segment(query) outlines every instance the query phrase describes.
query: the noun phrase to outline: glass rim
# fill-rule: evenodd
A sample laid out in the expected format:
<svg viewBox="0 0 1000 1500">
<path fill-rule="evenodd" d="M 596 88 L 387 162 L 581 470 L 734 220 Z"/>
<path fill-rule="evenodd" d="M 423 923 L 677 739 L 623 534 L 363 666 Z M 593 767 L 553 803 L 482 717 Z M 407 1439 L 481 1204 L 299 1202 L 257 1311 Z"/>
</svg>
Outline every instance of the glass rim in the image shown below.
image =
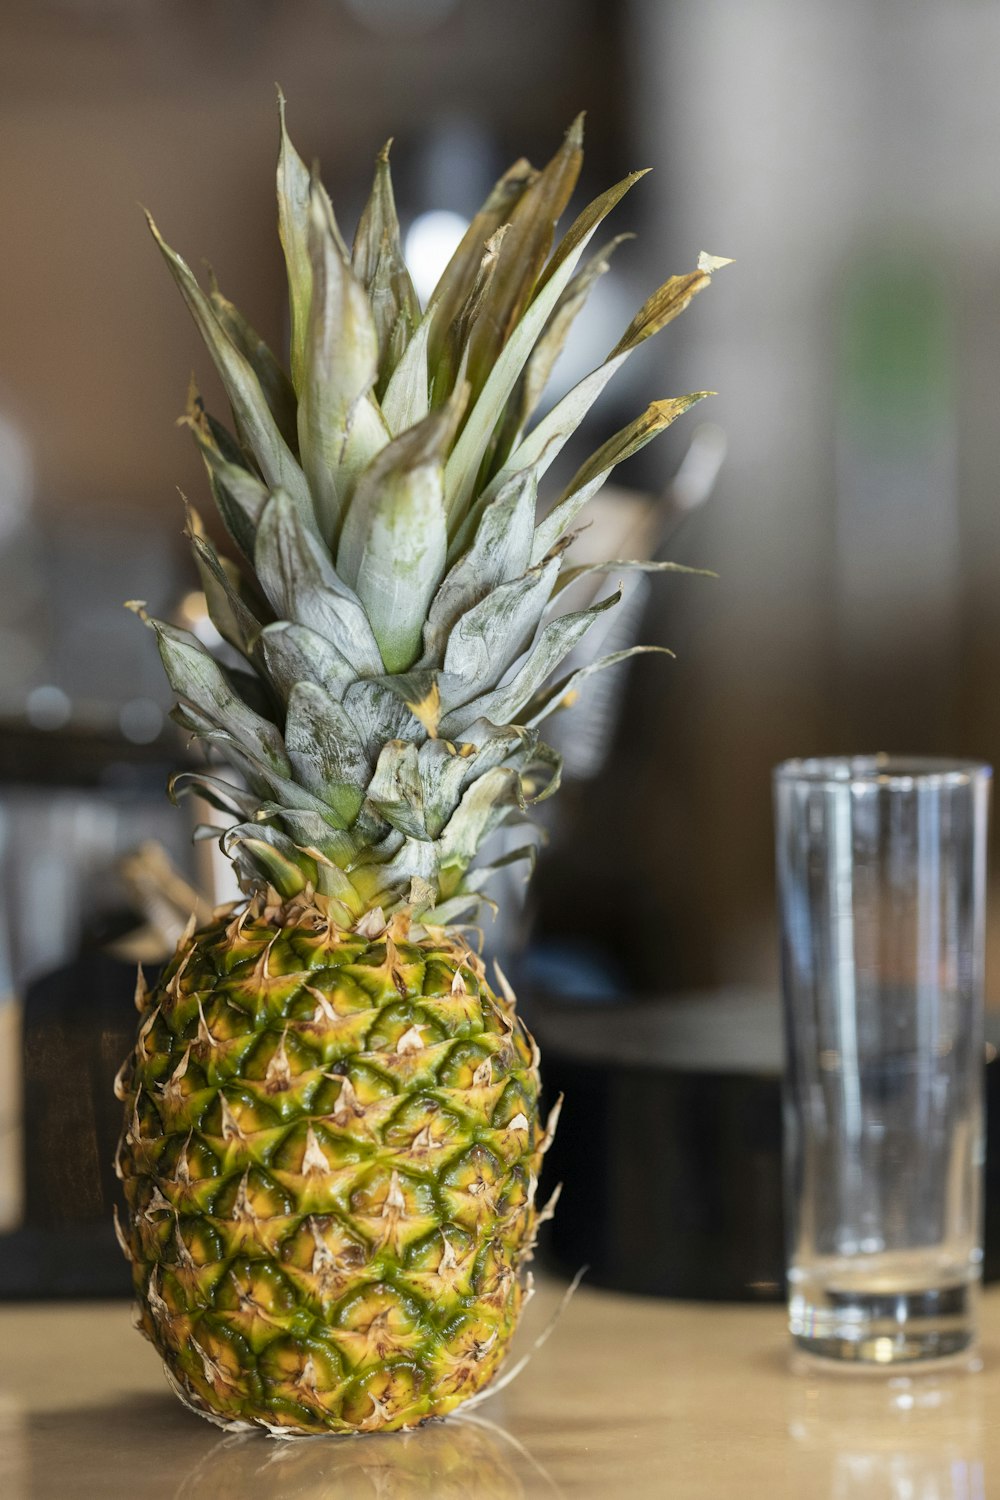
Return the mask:
<svg viewBox="0 0 1000 1500">
<path fill-rule="evenodd" d="M 878 752 L 880 753 L 798 758 L 786 760 L 775 767 L 773 773 L 775 782 L 864 788 L 878 786 L 908 789 L 918 784 L 922 786 L 962 786 L 992 779 L 992 766 L 986 762 L 971 759 Z"/>
</svg>

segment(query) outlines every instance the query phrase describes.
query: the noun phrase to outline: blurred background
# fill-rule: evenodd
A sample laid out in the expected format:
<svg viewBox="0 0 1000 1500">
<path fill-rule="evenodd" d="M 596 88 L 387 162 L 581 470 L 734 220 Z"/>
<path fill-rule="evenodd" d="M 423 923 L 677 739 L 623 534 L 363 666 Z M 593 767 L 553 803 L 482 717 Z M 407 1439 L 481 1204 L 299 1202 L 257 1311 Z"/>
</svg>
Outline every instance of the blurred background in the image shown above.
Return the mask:
<svg viewBox="0 0 1000 1500">
<path fill-rule="evenodd" d="M 708 387 L 720 394 L 620 471 L 621 484 L 667 501 L 668 555 L 722 576 L 661 579 L 643 596 L 642 638 L 671 645 L 678 660 L 640 659 L 603 708 L 614 735 L 569 787 L 534 889 L 530 976 L 565 990 L 637 996 L 776 987 L 769 770 L 784 756 L 883 749 L 1000 758 L 1000 519 L 996 494 L 997 392 L 1000 382 L 1000 192 L 998 186 L 1000 8 L 980 0 L 890 0 L 848 7 L 831 0 L 504 0 L 5 0 L 0 23 L 0 979 L 9 996 L 110 931 L 135 898 L 118 874 L 122 854 L 158 838 L 187 878 L 204 881 L 189 849 L 190 823 L 161 794 L 181 753 L 153 643 L 120 602 L 133 597 L 199 625 L 198 587 L 185 555 L 178 488 L 205 504 L 203 477 L 191 441 L 175 426 L 192 366 L 216 410 L 223 405 L 192 326 L 144 230 L 140 200 L 194 266 L 203 256 L 271 343 L 284 343 L 283 269 L 273 220 L 274 80 L 289 97 L 289 128 L 304 157 L 319 157 L 342 223 L 350 227 L 366 195 L 374 154 L 389 134 L 409 257 L 427 285 L 498 172 L 519 153 L 544 160 L 577 110 L 587 108 L 589 151 L 580 201 L 638 165 L 654 167 L 617 219 L 639 237 L 618 252 L 556 374 L 562 390 L 602 358 L 651 288 L 707 251 L 736 260 L 679 322 L 630 361 L 587 428 L 591 448 L 655 397 Z M 1000 905 L 993 905 L 993 991 L 1000 996 Z M 8 1065 L 0 1109 L 15 1119 L 19 1085 Z M 11 1058 L 17 1006 L 0 1007 Z"/>
</svg>

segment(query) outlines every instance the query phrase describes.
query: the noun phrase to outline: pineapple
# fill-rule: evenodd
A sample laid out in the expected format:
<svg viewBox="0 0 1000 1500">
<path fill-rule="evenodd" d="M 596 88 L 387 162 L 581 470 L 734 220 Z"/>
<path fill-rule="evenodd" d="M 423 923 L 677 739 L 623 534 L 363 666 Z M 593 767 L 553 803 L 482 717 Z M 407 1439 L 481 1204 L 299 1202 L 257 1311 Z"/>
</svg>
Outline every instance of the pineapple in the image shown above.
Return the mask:
<svg viewBox="0 0 1000 1500">
<path fill-rule="evenodd" d="M 129 1211 L 119 1238 L 133 1270 L 139 1328 L 155 1344 L 180 1399 L 219 1426 L 285 1435 L 400 1430 L 451 1411 L 486 1388 L 505 1358 L 529 1284 L 527 1268 L 540 1218 L 535 1186 L 555 1120 L 540 1121 L 538 1055 L 502 974 L 492 988 L 466 928 L 499 861 L 476 859 L 490 835 L 557 789 L 560 764 L 538 729 L 590 666 L 552 681 L 556 667 L 620 593 L 575 611 L 559 597 L 579 573 L 564 561 L 577 516 L 611 471 L 706 393 L 655 402 L 583 464 L 537 520 L 538 484 L 613 374 L 711 280 L 713 257 L 654 291 L 604 362 L 537 421 L 532 419 L 566 332 L 617 243 L 584 257 L 603 219 L 642 174 L 632 174 L 588 205 L 553 250 L 554 230 L 574 190 L 583 158 L 580 120 L 543 171 L 520 160 L 499 180 L 422 309 L 403 258 L 386 148 L 378 157 L 371 194 L 349 250 L 322 185 L 291 146 L 279 97 L 278 221 L 291 299 L 289 372 L 212 281 L 207 292 L 149 221 L 157 244 L 210 352 L 232 406 L 232 433 L 208 413 L 194 388 L 185 415 L 234 553 L 221 556 L 191 508 L 187 528 L 212 618 L 231 653 L 217 660 L 190 634 L 135 608 L 155 633 L 182 729 L 205 743 L 205 769 L 174 778 L 173 795 L 194 791 L 223 815 L 219 836 L 246 897 L 196 930 L 194 919 L 155 987 L 138 984 L 139 1039 L 118 1080 L 126 1115 L 117 1160 Z"/>
</svg>

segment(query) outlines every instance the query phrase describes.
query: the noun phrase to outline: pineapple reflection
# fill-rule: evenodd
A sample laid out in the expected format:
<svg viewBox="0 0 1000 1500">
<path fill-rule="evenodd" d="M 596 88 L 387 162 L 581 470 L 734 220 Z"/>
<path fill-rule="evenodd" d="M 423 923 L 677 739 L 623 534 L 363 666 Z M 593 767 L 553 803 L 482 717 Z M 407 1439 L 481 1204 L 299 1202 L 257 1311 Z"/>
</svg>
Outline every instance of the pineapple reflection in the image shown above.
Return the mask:
<svg viewBox="0 0 1000 1500">
<path fill-rule="evenodd" d="M 890 1379 L 884 1383 L 875 1378 L 858 1381 L 800 1372 L 802 1378 L 790 1383 L 788 1430 L 794 1446 L 790 1467 L 800 1482 L 796 1492 L 828 1500 L 985 1500 L 984 1434 L 986 1430 L 980 1383 L 971 1364 L 951 1372 Z"/>
<path fill-rule="evenodd" d="M 217 1443 L 177 1489 L 175 1500 L 242 1500 L 247 1495 L 265 1493 L 273 1500 L 327 1500 L 330 1495 L 350 1496 L 352 1500 L 415 1500 L 423 1495 L 435 1500 L 517 1500 L 533 1495 L 559 1496 L 562 1492 L 524 1448 L 500 1427 L 465 1418 L 427 1425 L 414 1432 L 381 1435 L 364 1443 L 348 1438 L 265 1442 L 257 1435 L 230 1436 Z"/>
</svg>

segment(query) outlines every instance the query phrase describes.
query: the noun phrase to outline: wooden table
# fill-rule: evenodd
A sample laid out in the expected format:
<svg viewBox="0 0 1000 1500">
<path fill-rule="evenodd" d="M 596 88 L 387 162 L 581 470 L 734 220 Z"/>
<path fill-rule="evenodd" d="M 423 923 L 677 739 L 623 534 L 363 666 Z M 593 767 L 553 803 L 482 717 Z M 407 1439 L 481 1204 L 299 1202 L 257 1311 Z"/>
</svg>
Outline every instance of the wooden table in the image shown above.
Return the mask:
<svg viewBox="0 0 1000 1500">
<path fill-rule="evenodd" d="M 581 1288 L 551 1336 L 516 1382 L 469 1415 L 404 1435 L 281 1443 L 255 1436 L 226 1437 L 185 1411 L 167 1389 L 156 1356 L 130 1327 L 128 1307 L 121 1303 L 10 1305 L 0 1308 L 0 1495 L 6 1500 L 252 1500 L 410 1500 L 497 1500 L 545 1496 L 728 1500 L 982 1500 L 1000 1492 L 1000 1287 L 984 1297 L 982 1368 L 897 1376 L 814 1375 L 790 1369 L 781 1309 L 648 1301 Z M 561 1287 L 543 1286 L 526 1313 L 522 1347 L 543 1328 L 559 1302 Z"/>
</svg>

